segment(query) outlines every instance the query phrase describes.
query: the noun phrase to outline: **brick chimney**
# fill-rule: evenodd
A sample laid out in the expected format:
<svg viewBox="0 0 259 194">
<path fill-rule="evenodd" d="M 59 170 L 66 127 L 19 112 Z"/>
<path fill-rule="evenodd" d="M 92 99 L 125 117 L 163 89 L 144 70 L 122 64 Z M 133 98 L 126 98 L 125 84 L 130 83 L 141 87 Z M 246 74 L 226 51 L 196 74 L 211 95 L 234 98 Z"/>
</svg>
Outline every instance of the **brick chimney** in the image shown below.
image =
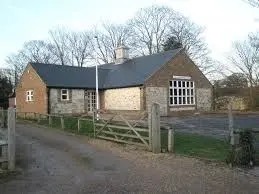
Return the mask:
<svg viewBox="0 0 259 194">
<path fill-rule="evenodd" d="M 115 62 L 115 64 L 121 64 L 128 60 L 129 58 L 129 48 L 123 45 L 118 46 L 115 50 L 116 57 Z"/>
</svg>

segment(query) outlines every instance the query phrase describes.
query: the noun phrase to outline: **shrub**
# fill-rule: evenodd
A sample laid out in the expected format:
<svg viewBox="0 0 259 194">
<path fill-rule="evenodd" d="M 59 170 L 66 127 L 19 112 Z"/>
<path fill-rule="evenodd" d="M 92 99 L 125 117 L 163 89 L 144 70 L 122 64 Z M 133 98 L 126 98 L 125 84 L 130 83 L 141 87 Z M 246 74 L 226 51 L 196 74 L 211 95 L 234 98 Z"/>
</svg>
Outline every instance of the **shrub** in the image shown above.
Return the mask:
<svg viewBox="0 0 259 194">
<path fill-rule="evenodd" d="M 231 145 L 229 150 L 227 159 L 227 163 L 231 163 L 233 165 L 250 167 L 254 165 L 255 161 L 255 138 L 251 130 L 247 129 L 246 130 L 240 131 L 239 134 L 239 144 L 233 146 Z"/>
</svg>

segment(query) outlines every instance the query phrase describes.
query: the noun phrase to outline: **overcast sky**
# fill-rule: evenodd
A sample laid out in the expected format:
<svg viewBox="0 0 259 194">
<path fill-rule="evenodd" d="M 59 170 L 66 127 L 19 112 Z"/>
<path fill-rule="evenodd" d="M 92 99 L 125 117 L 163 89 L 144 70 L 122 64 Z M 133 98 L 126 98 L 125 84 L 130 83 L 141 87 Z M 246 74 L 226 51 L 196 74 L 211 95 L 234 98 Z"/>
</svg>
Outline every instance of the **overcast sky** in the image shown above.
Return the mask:
<svg viewBox="0 0 259 194">
<path fill-rule="evenodd" d="M 241 0 L 0 0 L 0 67 L 4 65 L 6 56 L 11 53 L 17 51 L 25 41 L 39 39 L 44 39 L 48 38 L 48 30 L 60 25 L 68 27 L 77 30 L 87 29 L 99 24 L 104 20 L 109 20 L 115 23 L 122 23 L 133 16 L 136 11 L 140 8 L 156 4 L 167 5 L 189 17 L 195 22 L 206 27 L 206 39 L 213 56 L 217 59 L 224 60 L 230 51 L 232 42 L 236 40 L 244 39 L 249 32 L 253 32 L 259 29 L 259 9 L 253 8 Z"/>
</svg>

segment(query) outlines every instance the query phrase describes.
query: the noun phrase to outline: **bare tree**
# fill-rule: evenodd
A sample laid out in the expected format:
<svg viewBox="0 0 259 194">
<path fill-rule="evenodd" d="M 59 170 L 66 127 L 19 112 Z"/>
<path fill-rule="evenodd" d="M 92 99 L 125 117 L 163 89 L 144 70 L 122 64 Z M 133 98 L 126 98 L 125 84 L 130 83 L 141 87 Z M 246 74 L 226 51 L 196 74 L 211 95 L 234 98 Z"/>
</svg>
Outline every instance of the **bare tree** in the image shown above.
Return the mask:
<svg viewBox="0 0 259 194">
<path fill-rule="evenodd" d="M 88 58 L 91 58 L 92 52 L 92 48 L 91 41 L 92 37 L 93 37 L 91 33 L 86 31 L 84 32 L 73 32 L 67 33 L 68 44 L 66 49 L 69 51 L 70 49 L 72 56 L 72 65 L 75 58 L 78 67 L 83 67 L 83 66 Z"/>
<path fill-rule="evenodd" d="M 15 86 L 16 85 L 20 77 L 29 61 L 27 61 L 24 57 L 24 55 L 20 52 L 19 52 L 15 54 L 14 53 L 8 56 L 7 55 L 6 61 L 7 67 L 12 71 L 9 71 L 8 75 L 5 76 L 12 78 L 10 79 L 13 80 Z"/>
<path fill-rule="evenodd" d="M 143 55 L 147 54 L 151 54 L 159 52 L 162 50 L 162 46 L 164 39 L 168 34 L 170 29 L 169 26 L 174 19 L 176 13 L 172 9 L 168 8 L 170 7 L 153 5 L 153 6 L 141 9 L 137 12 L 133 19 L 129 20 L 129 25 L 132 29 L 132 35 L 131 46 L 136 50 Z"/>
<path fill-rule="evenodd" d="M 207 62 L 207 57 L 209 53 L 209 50 L 204 38 L 203 34 L 204 32 L 204 28 L 198 25 L 191 21 L 186 17 L 179 14 L 177 16 L 171 23 L 170 26 L 170 36 L 176 37 L 175 38 L 175 40 L 180 43 L 192 60 L 194 60 L 200 67 L 203 65 L 204 61 Z"/>
<path fill-rule="evenodd" d="M 254 99 L 253 88 L 258 82 L 259 66 L 258 59 L 259 53 L 259 49 L 256 47 L 254 45 L 250 38 L 244 41 L 236 42 L 233 45 L 233 53 L 231 57 L 230 55 L 230 60 L 236 67 L 239 70 L 245 75 L 248 81 L 250 88 L 250 98 L 252 107 L 254 107 Z"/>
<path fill-rule="evenodd" d="M 11 78 L 15 84 L 17 81 L 24 70 L 24 69 L 29 62 L 48 63 L 55 63 L 58 59 L 51 53 L 53 45 L 45 41 L 39 40 L 33 40 L 25 43 L 24 44 L 22 48 L 16 53 L 10 54 L 12 55 L 7 56 L 6 61 L 7 66 L 10 70 L 7 76 Z"/>
<path fill-rule="evenodd" d="M 116 47 L 120 45 L 128 45 L 129 43 L 128 41 L 131 35 L 131 32 L 128 26 L 126 25 L 115 24 L 111 24 L 107 22 L 103 24 L 101 29 L 97 30 L 95 30 L 95 36 L 98 38 L 92 42 L 95 53 L 95 54 L 101 62 L 107 63 L 112 62 L 116 59 L 115 50 Z"/>
<path fill-rule="evenodd" d="M 68 48 L 68 32 L 66 29 L 62 28 L 58 28 L 54 30 L 50 30 L 49 33 L 54 46 L 52 48 L 51 52 L 56 56 L 59 61 L 61 65 L 67 65 L 72 61 L 70 61 L 72 57 L 72 53 Z"/>
<path fill-rule="evenodd" d="M 57 62 L 57 58 L 55 57 L 51 51 L 52 51 L 53 45 L 50 45 L 52 44 L 42 40 L 31 40 L 33 41 L 26 42 L 23 46 L 23 47 L 20 51 L 20 55 L 23 55 L 24 60 L 25 60 L 28 62 L 32 62 L 49 63 L 55 63 Z"/>
<path fill-rule="evenodd" d="M 251 6 L 259 8 L 259 0 L 242 0 L 250 4 Z"/>
</svg>

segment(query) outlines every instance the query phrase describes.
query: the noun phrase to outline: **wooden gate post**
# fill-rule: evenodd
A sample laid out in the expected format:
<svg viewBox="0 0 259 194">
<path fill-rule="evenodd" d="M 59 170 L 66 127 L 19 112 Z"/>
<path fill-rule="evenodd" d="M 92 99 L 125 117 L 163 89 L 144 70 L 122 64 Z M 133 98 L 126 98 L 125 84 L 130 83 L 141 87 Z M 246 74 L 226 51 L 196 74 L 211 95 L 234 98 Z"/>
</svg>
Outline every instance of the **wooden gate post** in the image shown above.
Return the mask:
<svg viewBox="0 0 259 194">
<path fill-rule="evenodd" d="M 152 152 L 155 153 L 161 153 L 161 142 L 160 125 L 160 109 L 159 104 L 154 103 L 152 106 L 151 121 L 152 139 Z"/>
<path fill-rule="evenodd" d="M 9 108 L 8 109 L 8 169 L 11 170 L 11 171 L 15 169 L 15 109 L 11 107 Z"/>
<path fill-rule="evenodd" d="M 174 132 L 173 128 L 169 127 L 171 128 L 168 128 L 168 152 L 174 152 Z"/>
</svg>

